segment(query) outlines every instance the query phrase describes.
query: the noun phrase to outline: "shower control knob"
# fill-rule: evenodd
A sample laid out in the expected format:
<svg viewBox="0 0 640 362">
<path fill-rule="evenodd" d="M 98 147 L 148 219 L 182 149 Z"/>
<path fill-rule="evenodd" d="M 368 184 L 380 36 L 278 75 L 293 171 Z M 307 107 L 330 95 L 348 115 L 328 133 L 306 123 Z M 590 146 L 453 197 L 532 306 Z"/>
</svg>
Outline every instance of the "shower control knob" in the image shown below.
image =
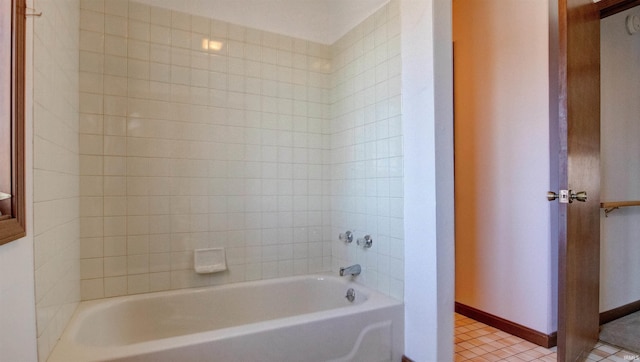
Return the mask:
<svg viewBox="0 0 640 362">
<path fill-rule="evenodd" d="M 362 246 L 365 248 L 371 248 L 372 246 L 373 240 L 370 235 L 366 235 L 362 238 L 359 238 L 357 241 L 357 245 Z"/>
<path fill-rule="evenodd" d="M 347 231 L 344 233 L 340 233 L 339 236 L 339 240 L 340 240 L 347 243 L 351 243 L 353 240 L 353 234 L 351 231 Z"/>
</svg>

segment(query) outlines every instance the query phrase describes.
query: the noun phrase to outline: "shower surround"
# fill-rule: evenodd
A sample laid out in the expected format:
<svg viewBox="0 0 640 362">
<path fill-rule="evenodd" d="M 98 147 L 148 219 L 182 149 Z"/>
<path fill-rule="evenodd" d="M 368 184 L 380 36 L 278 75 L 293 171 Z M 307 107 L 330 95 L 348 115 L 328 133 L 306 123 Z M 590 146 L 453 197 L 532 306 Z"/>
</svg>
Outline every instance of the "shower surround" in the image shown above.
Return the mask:
<svg viewBox="0 0 640 362">
<path fill-rule="evenodd" d="M 400 36 L 399 1 L 391 1 L 330 46 L 124 0 L 41 1 L 37 5 L 46 15 L 34 23 L 34 232 L 38 346 L 39 360 L 46 360 L 80 300 L 323 272 L 337 272 L 338 267 L 358 263 L 363 266 L 358 281 L 393 297 L 403 300 L 403 171 L 400 99 Z M 196 275 L 192 268 L 192 253 L 195 248 L 225 246 L 229 271 L 210 275 Z M 371 250 L 337 241 L 337 233 L 352 230 L 357 238 L 370 233 L 374 241 Z"/>
<path fill-rule="evenodd" d="M 361 282 L 402 299 L 402 144 L 400 130 L 400 54 L 398 2 L 388 4 L 330 46 L 129 1 L 81 1 L 80 42 L 80 111 L 81 271 L 83 300 L 139 293 L 331 271 L 339 265 L 358 262 L 364 266 Z M 229 272 L 207 275 L 193 273 L 193 249 L 205 247 L 226 247 Z M 356 229 L 356 236 L 373 235 L 374 247 L 367 251 L 336 241 L 337 233 L 343 229 Z"/>
</svg>

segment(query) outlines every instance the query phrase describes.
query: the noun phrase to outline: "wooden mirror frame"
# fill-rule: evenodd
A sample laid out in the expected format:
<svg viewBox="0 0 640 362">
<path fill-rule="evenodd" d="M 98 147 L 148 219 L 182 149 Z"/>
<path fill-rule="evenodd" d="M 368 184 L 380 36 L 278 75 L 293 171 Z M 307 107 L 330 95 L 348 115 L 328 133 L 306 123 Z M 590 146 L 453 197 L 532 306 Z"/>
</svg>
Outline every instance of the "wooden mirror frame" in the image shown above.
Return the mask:
<svg viewBox="0 0 640 362">
<path fill-rule="evenodd" d="M 640 5 L 640 0 L 602 0 L 597 3 L 600 13 L 600 18 L 604 18 L 634 7 Z"/>
<path fill-rule="evenodd" d="M 11 144 L 11 165 L 4 165 L 11 171 L 11 196 L 11 213 L 8 218 L 0 221 L 0 245 L 2 245 L 25 236 L 26 232 L 25 167 L 25 63 L 26 5 L 25 0 L 11 0 L 11 14 L 1 14 L 3 26 L 10 23 L 11 33 L 10 44 L 0 44 L 5 49 L 9 49 L 11 74 L 9 79 L 0 79 L 1 82 L 10 81 L 10 91 L 11 97 L 9 110 L 2 110 L 3 113 L 8 111 L 7 118 L 3 116 L 0 120 L 7 119 L 11 124 L 10 140 Z M 0 63 L 4 67 L 9 59 L 1 59 Z"/>
</svg>

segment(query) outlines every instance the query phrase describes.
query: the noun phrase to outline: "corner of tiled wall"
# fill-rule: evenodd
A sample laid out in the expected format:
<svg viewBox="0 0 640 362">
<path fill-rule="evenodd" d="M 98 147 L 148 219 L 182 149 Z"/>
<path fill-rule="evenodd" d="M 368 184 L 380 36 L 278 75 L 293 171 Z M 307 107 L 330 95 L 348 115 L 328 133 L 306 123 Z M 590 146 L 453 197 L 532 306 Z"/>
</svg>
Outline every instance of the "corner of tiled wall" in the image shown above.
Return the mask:
<svg viewBox="0 0 640 362">
<path fill-rule="evenodd" d="M 345 35 L 332 46 L 332 58 L 333 64 L 331 100 L 331 183 L 332 239 L 333 271 L 343 266 L 359 263 L 364 270 L 359 277 L 360 281 L 386 294 L 402 300 L 404 293 L 403 180 L 403 163 L 401 121 L 401 75 L 399 2 L 395 0 L 390 2 Z M 354 231 L 354 241 L 350 244 L 337 240 L 337 235 L 347 230 Z M 373 245 L 369 250 L 357 245 L 356 239 L 369 235 L 373 238 Z"/>
<path fill-rule="evenodd" d="M 81 249 L 82 299 L 91 299 L 145 292 L 336 270 L 340 264 L 360 262 L 364 267 L 362 282 L 401 299 L 403 294 L 402 175 L 402 148 L 400 102 L 400 31 L 398 1 L 390 2 L 332 46 L 324 45 L 124 0 L 112 1 L 82 0 L 80 57 Z M 193 273 L 192 249 L 221 246 L 227 248 L 229 272 L 205 277 Z M 374 247 L 367 251 L 335 241 L 337 233 L 350 228 L 374 236 Z"/>
<path fill-rule="evenodd" d="M 402 174 L 402 145 L 400 103 L 400 29 L 397 0 L 392 1 L 331 46 L 323 45 L 123 0 L 90 0 L 59 2 L 40 0 L 38 7 L 48 14 L 35 24 L 34 84 L 34 203 L 36 290 L 39 358 L 45 361 L 80 299 L 91 299 L 154 291 L 337 270 L 343 264 L 360 263 L 364 267 L 361 281 L 401 300 L 403 295 Z M 229 271 L 221 275 L 203 276 L 193 274 L 192 253 L 195 248 L 219 246 L 227 248 Z M 336 241 L 336 235 L 347 229 L 374 236 L 374 248 L 366 250 Z"/>
<path fill-rule="evenodd" d="M 38 353 L 40 361 L 45 361 L 57 341 L 80 300 L 79 231 L 79 196 L 78 95 L 79 1 L 38 0 L 37 7 L 44 14 L 34 22 L 34 111 L 34 218 L 34 256 Z"/>
</svg>

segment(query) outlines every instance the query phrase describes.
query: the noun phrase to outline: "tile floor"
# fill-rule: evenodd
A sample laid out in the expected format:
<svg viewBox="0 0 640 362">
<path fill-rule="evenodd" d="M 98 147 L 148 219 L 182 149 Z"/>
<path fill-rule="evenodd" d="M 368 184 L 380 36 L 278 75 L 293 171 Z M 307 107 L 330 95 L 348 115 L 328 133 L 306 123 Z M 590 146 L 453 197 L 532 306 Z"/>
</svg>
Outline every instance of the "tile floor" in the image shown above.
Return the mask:
<svg viewBox="0 0 640 362">
<path fill-rule="evenodd" d="M 480 362 L 489 361 L 556 361 L 556 348 L 548 349 L 541 347 L 519 338 L 461 315 L 455 313 L 455 361 L 476 361 Z M 598 343 L 596 347 L 588 357 L 587 361 L 613 361 L 620 362 L 640 359 L 637 353 L 626 351 L 614 346 Z"/>
</svg>

